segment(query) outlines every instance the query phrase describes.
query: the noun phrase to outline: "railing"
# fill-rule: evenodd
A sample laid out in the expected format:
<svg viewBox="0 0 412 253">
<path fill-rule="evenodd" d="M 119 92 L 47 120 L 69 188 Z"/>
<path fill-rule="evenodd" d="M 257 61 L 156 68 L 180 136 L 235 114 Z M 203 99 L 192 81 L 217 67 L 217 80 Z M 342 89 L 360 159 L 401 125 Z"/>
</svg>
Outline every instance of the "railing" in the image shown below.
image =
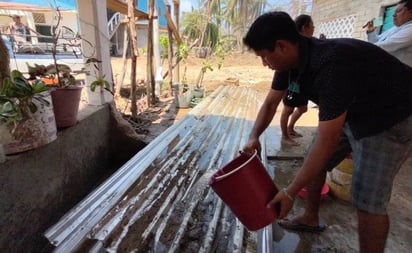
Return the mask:
<svg viewBox="0 0 412 253">
<path fill-rule="evenodd" d="M 122 21 L 124 15 L 118 12 L 114 14 L 108 22 L 108 29 L 109 39 L 111 39 L 115 33 L 121 22 L 121 19 Z"/>
<path fill-rule="evenodd" d="M 7 34 L 2 34 L 2 38 L 9 50 L 10 57 L 14 54 L 48 54 L 52 53 L 54 46 L 52 42 L 37 42 L 41 39 L 48 39 L 50 40 L 54 37 L 43 35 L 26 35 L 26 41 L 14 42 L 13 35 Z M 81 57 L 81 48 L 80 41 L 75 37 L 63 37 L 58 39 L 58 42 L 55 48 L 57 54 L 73 54 Z M 21 37 L 24 35 L 19 35 L 17 36 Z"/>
</svg>

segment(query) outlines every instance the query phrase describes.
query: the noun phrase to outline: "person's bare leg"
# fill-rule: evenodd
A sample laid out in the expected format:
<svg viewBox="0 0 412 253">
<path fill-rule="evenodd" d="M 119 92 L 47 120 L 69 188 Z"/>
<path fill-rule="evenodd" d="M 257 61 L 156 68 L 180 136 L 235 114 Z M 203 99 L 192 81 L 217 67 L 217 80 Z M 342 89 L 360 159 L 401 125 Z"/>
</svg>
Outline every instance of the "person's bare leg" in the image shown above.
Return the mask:
<svg viewBox="0 0 412 253">
<path fill-rule="evenodd" d="M 287 128 L 288 134 L 289 136 L 296 137 L 302 137 L 302 135 L 294 130 L 295 126 L 295 125 L 298 120 L 308 109 L 306 105 L 305 106 L 301 106 L 296 108 L 292 114 Z"/>
<path fill-rule="evenodd" d="M 285 145 L 295 146 L 299 146 L 299 143 L 298 143 L 289 137 L 287 126 L 288 126 L 289 116 L 293 113 L 294 109 L 293 107 L 290 107 L 286 105 L 284 105 L 281 116 L 280 121 L 281 130 L 282 134 L 281 139 L 281 143 Z"/>
<path fill-rule="evenodd" d="M 384 250 L 389 229 L 389 219 L 388 215 L 373 214 L 363 211 L 358 210 L 358 229 L 360 249 L 360 253 L 383 253 Z"/>
<path fill-rule="evenodd" d="M 281 223 L 294 224 L 302 224 L 310 226 L 318 226 L 320 218 L 319 215 L 319 211 L 321 199 L 321 191 L 326 179 L 326 172 L 321 172 L 320 175 L 307 186 L 307 196 L 305 206 L 305 212 L 292 218 L 289 221 L 285 220 Z"/>
</svg>

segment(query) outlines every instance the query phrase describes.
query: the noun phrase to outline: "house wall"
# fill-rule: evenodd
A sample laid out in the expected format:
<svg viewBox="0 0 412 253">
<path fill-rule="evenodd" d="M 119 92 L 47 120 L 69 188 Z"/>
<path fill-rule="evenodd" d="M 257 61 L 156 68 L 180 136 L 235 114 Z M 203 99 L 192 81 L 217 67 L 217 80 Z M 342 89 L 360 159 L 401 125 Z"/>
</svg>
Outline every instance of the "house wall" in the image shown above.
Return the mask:
<svg viewBox="0 0 412 253">
<path fill-rule="evenodd" d="M 65 26 L 69 28 L 75 32 L 73 33 L 78 33 L 79 29 L 78 20 L 78 16 L 76 11 L 61 11 L 60 14 L 61 15 L 60 26 Z M 34 23 L 37 25 L 49 25 L 56 24 L 55 15 L 56 17 L 57 13 L 53 11 L 49 11 L 45 12 L 41 12 L 45 16 L 45 23 Z M 35 13 L 40 13 L 40 12 L 34 11 L 32 12 Z"/>
<path fill-rule="evenodd" d="M 315 31 L 314 36 L 318 37 L 321 33 L 325 34 L 327 38 L 331 38 L 348 37 L 366 40 L 366 29 L 361 27 L 368 21 L 376 17 L 383 15 L 384 7 L 396 4 L 399 0 L 355 0 L 351 1 L 331 0 L 313 0 L 313 9 L 312 16 L 315 26 Z"/>
<path fill-rule="evenodd" d="M 17 14 L 17 15 L 21 16 L 22 23 L 26 24 L 30 27 L 34 29 L 36 25 L 49 26 L 56 24 L 55 17 L 56 13 L 50 10 L 42 9 L 35 10 L 31 11 L 27 11 L 7 9 L 8 10 L 0 10 L 0 31 L 3 33 L 7 33 L 7 26 L 13 21 L 9 16 Z M 78 16 L 76 11 L 61 11 L 60 27 L 65 26 L 71 29 L 73 32 L 75 34 L 79 32 L 79 27 Z M 33 16 L 34 13 L 40 14 L 44 15 L 44 20 L 41 22 L 35 20 Z M 62 39 L 58 43 L 68 43 L 69 41 Z M 37 43 L 37 39 L 33 38 L 33 43 Z"/>
</svg>

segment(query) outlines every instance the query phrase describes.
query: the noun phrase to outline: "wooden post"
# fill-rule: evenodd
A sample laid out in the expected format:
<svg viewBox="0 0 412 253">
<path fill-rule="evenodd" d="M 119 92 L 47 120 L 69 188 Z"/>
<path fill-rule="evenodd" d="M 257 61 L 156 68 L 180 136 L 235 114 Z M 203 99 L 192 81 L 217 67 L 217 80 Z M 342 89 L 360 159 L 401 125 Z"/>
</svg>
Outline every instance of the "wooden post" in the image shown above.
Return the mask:
<svg viewBox="0 0 412 253">
<path fill-rule="evenodd" d="M 175 36 L 179 38 L 179 22 L 180 4 L 180 0 L 173 0 L 174 8 L 174 16 L 175 20 L 176 30 L 178 34 L 178 36 Z M 175 78 L 177 82 L 180 82 L 180 67 L 179 63 L 176 57 L 176 65 L 175 74 Z M 179 47 L 180 43 L 180 42 L 178 42 L 177 44 Z"/>
<path fill-rule="evenodd" d="M 174 55 L 173 46 L 173 40 L 172 31 L 168 25 L 168 30 L 167 28 L 168 34 L 168 42 L 169 40 L 168 47 L 168 73 L 170 73 L 169 81 L 170 93 L 170 94 L 174 95 L 173 92 L 173 72 L 172 74 L 173 68 L 173 53 Z M 170 15 L 171 10 L 171 6 L 169 5 L 167 5 L 167 9 L 166 13 L 169 13 Z"/>
<path fill-rule="evenodd" d="M 138 54 L 137 47 L 136 27 L 135 22 L 134 12 L 135 6 L 135 1 L 133 0 L 128 0 L 128 12 L 129 26 L 130 32 L 132 53 L 131 60 L 131 106 L 132 118 L 135 119 L 137 118 L 137 96 L 136 91 L 137 93 L 136 80 L 137 57 Z"/>
<path fill-rule="evenodd" d="M 156 100 L 155 95 L 155 83 L 154 79 L 153 62 L 153 20 L 154 4 L 154 0 L 149 0 L 148 5 L 148 12 L 149 16 L 148 23 L 148 31 L 147 52 L 147 95 L 148 93 L 147 99 L 148 105 L 152 105 L 154 104 Z"/>
<path fill-rule="evenodd" d="M 127 26 L 124 30 L 124 34 L 123 49 L 122 58 L 123 66 L 121 74 L 120 81 L 117 86 L 116 89 L 116 94 L 120 95 L 121 88 L 123 87 L 125 75 L 126 75 L 127 61 L 127 53 L 129 41 L 129 36 L 128 29 Z"/>
</svg>

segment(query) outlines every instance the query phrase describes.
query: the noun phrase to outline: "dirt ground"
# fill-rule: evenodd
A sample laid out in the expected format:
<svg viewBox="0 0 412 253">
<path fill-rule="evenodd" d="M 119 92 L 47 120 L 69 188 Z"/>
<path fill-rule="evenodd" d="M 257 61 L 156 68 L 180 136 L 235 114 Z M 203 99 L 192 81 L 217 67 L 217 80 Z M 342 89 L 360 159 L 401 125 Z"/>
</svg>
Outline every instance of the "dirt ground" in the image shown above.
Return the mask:
<svg viewBox="0 0 412 253">
<path fill-rule="evenodd" d="M 274 223 L 274 252 L 358 252 L 356 211 L 349 203 L 328 195 L 323 201 L 321 215 L 329 226 L 327 230 L 320 236 L 311 234 L 299 233 L 290 233 L 281 229 Z M 252 54 L 247 52 L 243 54 L 235 53 L 225 56 L 221 70 L 215 67 L 213 71 L 206 71 L 202 84 L 209 94 L 221 85 L 236 85 L 236 83 L 227 80 L 238 80 L 239 85 L 247 85 L 261 92 L 267 92 L 270 86 L 273 73 L 270 69 L 263 67 L 259 58 Z M 387 248 L 387 252 L 412 252 L 412 221 L 410 217 L 412 210 L 412 188 L 410 184 L 412 163 L 412 159 L 410 157 L 397 176 L 391 202 L 389 208 L 389 212 L 391 219 L 391 225 Z M 177 107 L 167 88 L 156 105 L 139 114 L 139 120 L 135 121 L 129 120 L 143 141 L 149 142 L 182 117 L 190 110 Z M 275 183 L 280 187 L 285 186 L 296 173 L 303 159 L 287 159 L 285 160 L 271 160 L 269 166 L 275 167 Z M 195 82 L 205 59 L 190 57 L 180 65 L 181 74 L 186 66 L 187 79 L 189 83 Z M 118 84 L 122 71 L 123 62 L 121 58 L 112 58 L 112 62 L 114 77 Z M 297 122 L 298 128 L 303 129 L 310 122 L 316 122 L 316 109 L 309 109 L 313 111 Z M 127 99 L 118 97 L 116 103 L 119 110 L 124 113 L 126 118 L 130 111 Z M 146 74 L 145 57 L 138 57 L 138 79 L 143 79 Z M 304 201 L 299 199 L 295 204 L 292 214 L 301 213 Z M 126 73 L 125 84 L 129 84 L 130 76 Z M 211 60 L 216 67 L 217 59 Z M 303 147 L 309 143 L 301 143 Z M 130 66 L 130 59 L 127 65 Z M 168 68 L 164 64 L 164 69 Z"/>
<path fill-rule="evenodd" d="M 237 81 L 239 85 L 248 85 L 260 91 L 267 91 L 272 80 L 273 72 L 269 69 L 262 66 L 260 58 L 249 52 L 242 53 L 232 53 L 225 56 L 223 64 L 219 70 L 218 63 L 219 59 L 212 57 L 207 59 L 195 57 L 194 55 L 190 55 L 185 61 L 181 61 L 180 66 L 180 79 L 182 79 L 185 71 L 188 84 L 195 84 L 197 80 L 199 73 L 205 61 L 210 61 L 212 64 L 213 71 L 207 70 L 200 85 L 206 88 L 206 95 L 212 93 L 215 89 L 221 85 L 234 85 Z M 138 119 L 134 121 L 130 120 L 127 116 L 131 114 L 129 100 L 123 97 L 116 97 L 116 105 L 119 111 L 125 114 L 131 124 L 135 127 L 136 131 L 144 141 L 149 142 L 161 133 L 191 109 L 178 108 L 167 84 L 162 89 L 162 94 L 158 103 L 139 114 Z M 112 62 L 113 74 L 115 83 L 119 84 L 121 79 L 124 62 L 121 57 L 113 57 Z M 146 76 L 146 56 L 139 56 L 137 60 L 137 76 L 138 82 L 142 83 Z M 131 62 L 129 58 L 127 62 L 127 69 L 122 87 L 128 87 L 130 84 L 130 70 Z M 166 63 L 163 66 L 163 70 L 169 69 Z M 166 83 L 169 82 L 169 77 L 166 77 Z M 140 84 L 143 90 L 145 84 Z"/>
</svg>

